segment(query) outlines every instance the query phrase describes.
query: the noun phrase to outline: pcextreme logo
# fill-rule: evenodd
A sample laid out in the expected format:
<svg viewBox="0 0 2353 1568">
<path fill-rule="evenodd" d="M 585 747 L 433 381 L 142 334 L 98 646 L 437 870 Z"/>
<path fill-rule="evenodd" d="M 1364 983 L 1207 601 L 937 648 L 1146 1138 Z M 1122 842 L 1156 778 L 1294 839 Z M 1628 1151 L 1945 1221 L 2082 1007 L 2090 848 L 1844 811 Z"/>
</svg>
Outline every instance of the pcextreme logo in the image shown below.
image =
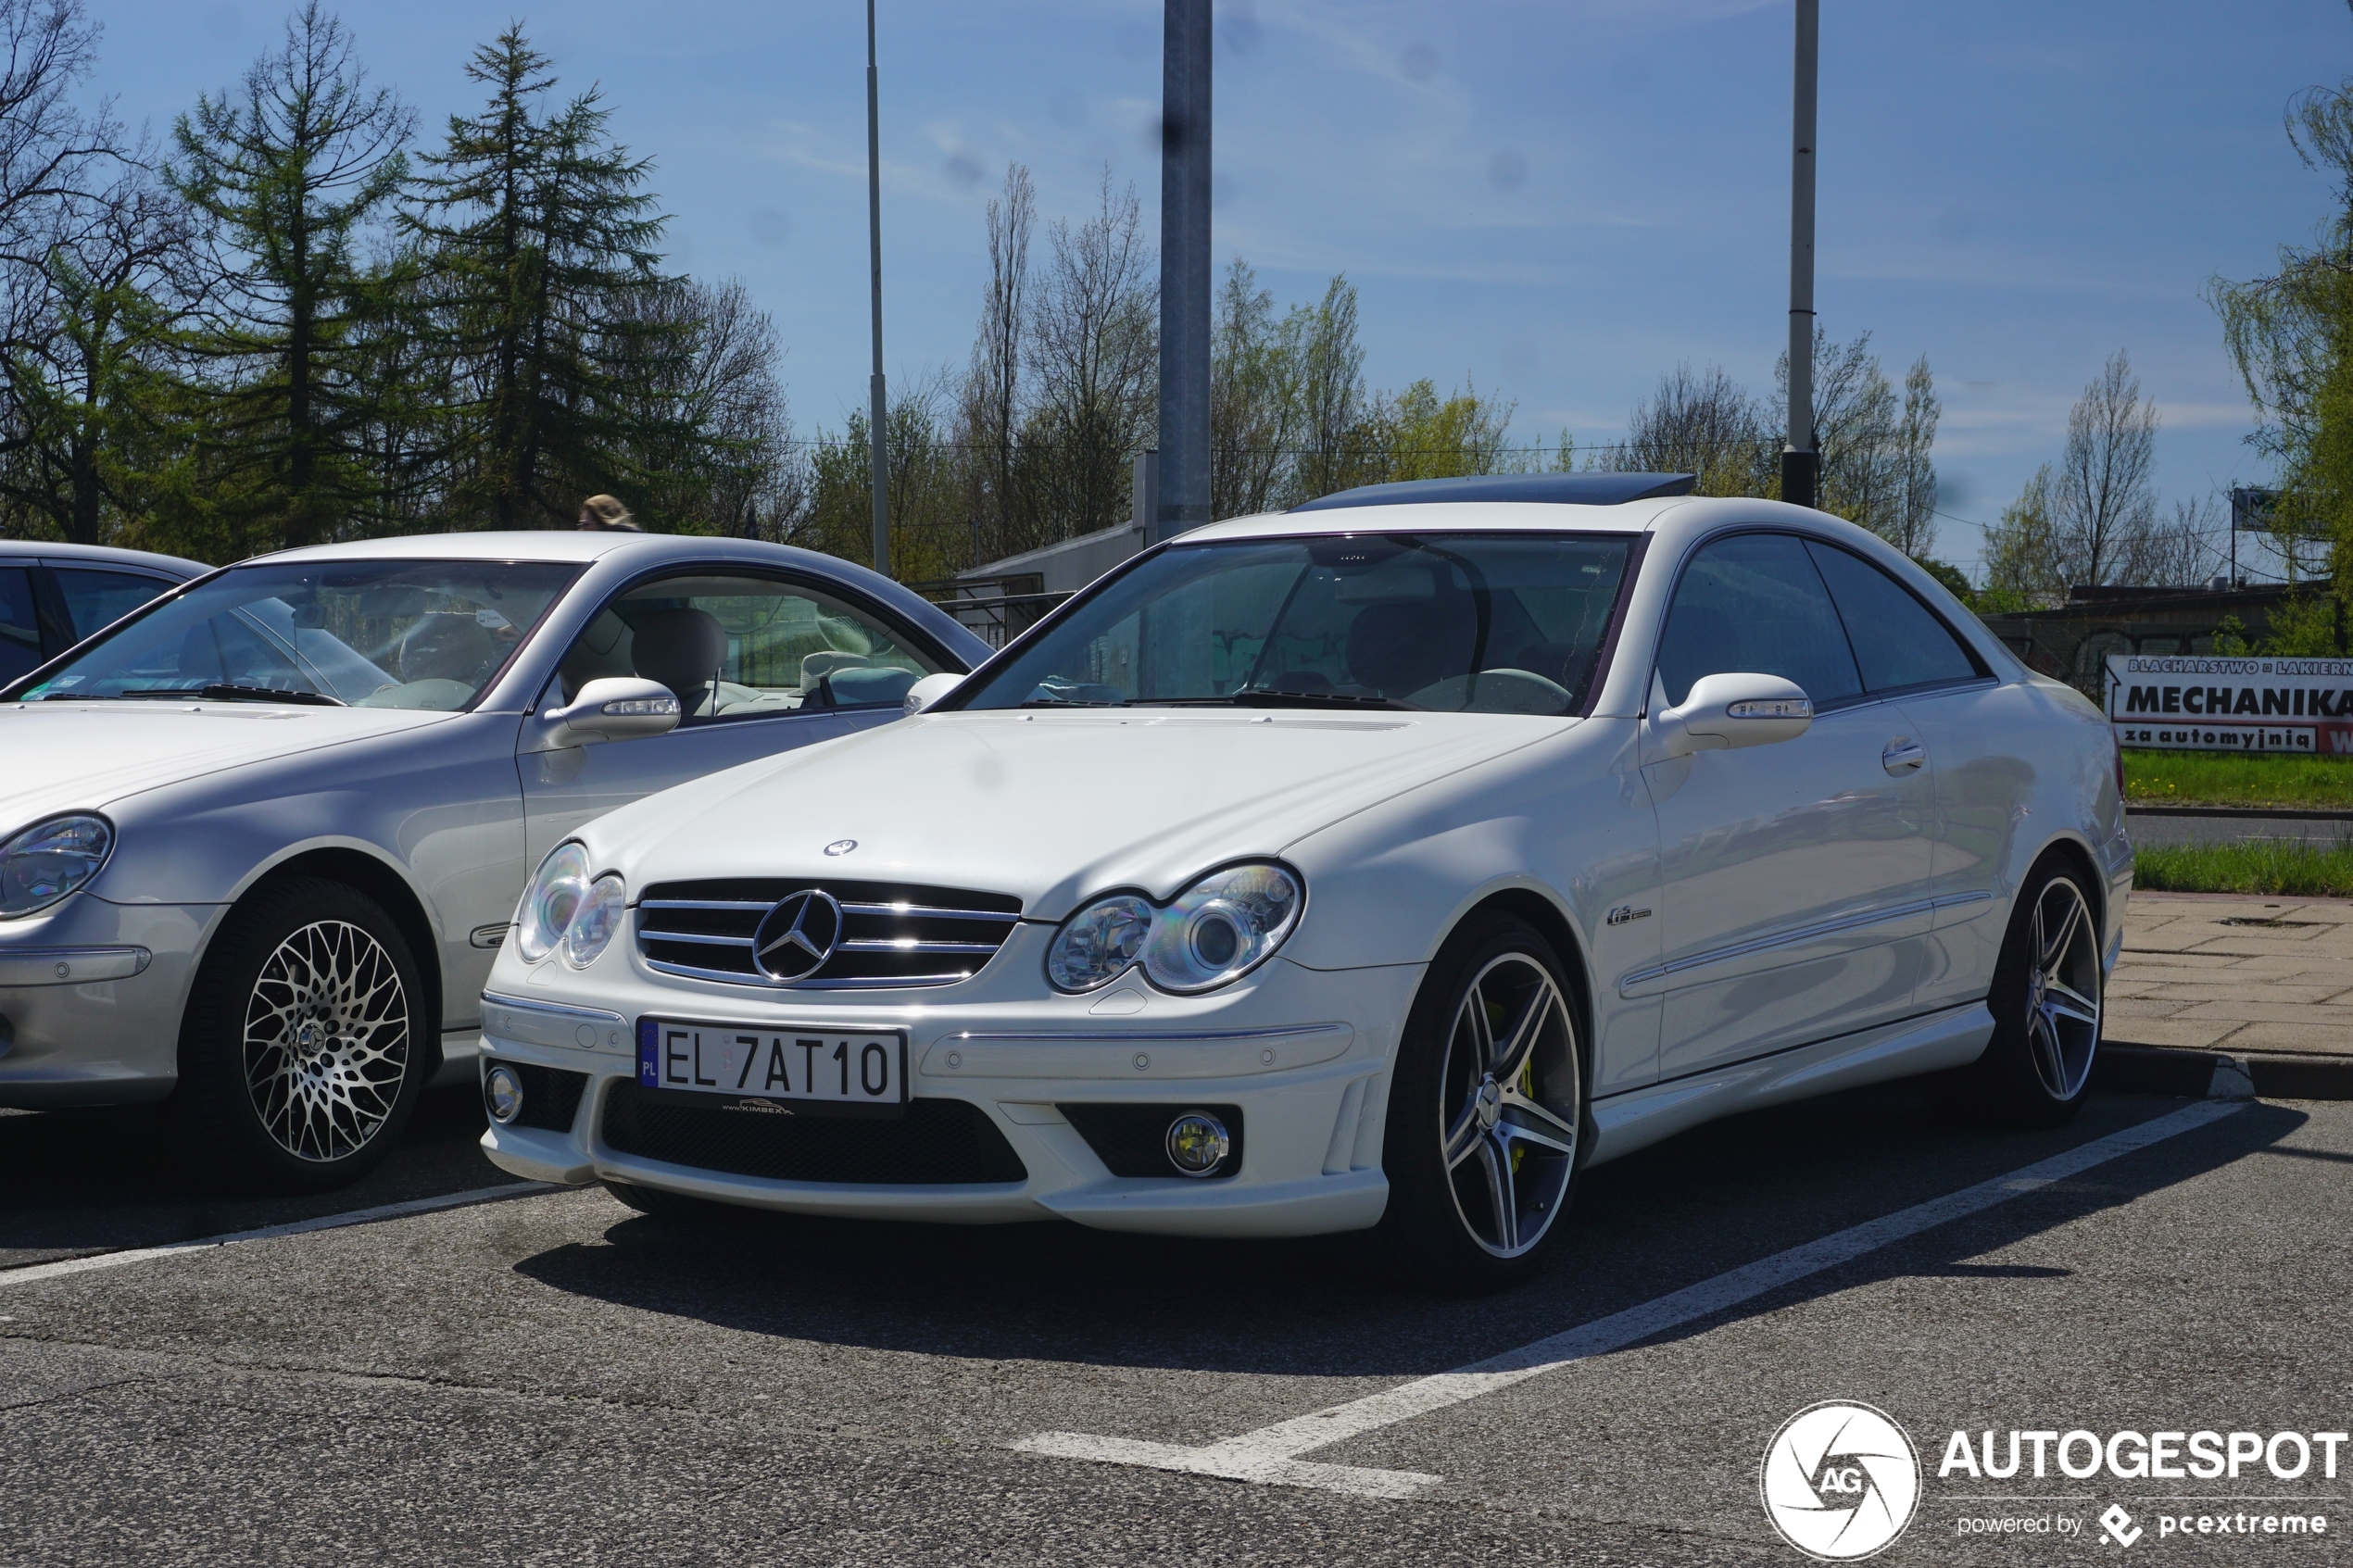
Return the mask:
<svg viewBox="0 0 2353 1568">
<path fill-rule="evenodd" d="M 1846 1562 L 1870 1557 L 1894 1541 L 1909 1524 L 1919 1498 L 1922 1474 L 1917 1451 L 1902 1427 L 1884 1412 L 1864 1403 L 1831 1400 L 1806 1407 L 1783 1424 L 1766 1449 L 1759 1486 L 1767 1516 L 1781 1537 L 1799 1551 L 1822 1562 Z"/>
</svg>

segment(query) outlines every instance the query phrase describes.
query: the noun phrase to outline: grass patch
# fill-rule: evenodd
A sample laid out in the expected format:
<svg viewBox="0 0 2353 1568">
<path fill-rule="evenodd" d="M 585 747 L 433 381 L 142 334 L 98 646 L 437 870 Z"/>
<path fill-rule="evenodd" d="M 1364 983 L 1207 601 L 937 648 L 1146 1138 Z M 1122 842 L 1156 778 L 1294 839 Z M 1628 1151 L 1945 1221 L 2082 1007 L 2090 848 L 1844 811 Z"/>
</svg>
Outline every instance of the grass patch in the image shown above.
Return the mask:
<svg viewBox="0 0 2353 1568">
<path fill-rule="evenodd" d="M 2130 748 L 2124 752 L 2128 802 L 2284 806 L 2302 805 L 2338 809 L 2353 808 L 2353 760 L 2298 755 L 2243 755 Z"/>
<path fill-rule="evenodd" d="M 2353 838 L 2340 838 L 2333 843 L 2258 840 L 2233 844 L 2161 846 L 2139 848 L 2135 856 L 2135 885 L 2139 889 L 2304 897 L 2353 897 Z"/>
</svg>

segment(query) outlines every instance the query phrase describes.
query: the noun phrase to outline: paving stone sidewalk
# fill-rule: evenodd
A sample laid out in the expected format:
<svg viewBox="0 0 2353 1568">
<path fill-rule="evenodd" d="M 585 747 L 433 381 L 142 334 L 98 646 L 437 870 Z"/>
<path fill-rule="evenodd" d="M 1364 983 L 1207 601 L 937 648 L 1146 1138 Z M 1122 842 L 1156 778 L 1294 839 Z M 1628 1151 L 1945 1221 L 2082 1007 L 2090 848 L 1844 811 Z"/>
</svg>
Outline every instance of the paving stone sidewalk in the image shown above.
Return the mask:
<svg viewBox="0 0 2353 1568">
<path fill-rule="evenodd" d="M 2114 1044 L 2222 1051 L 2233 1055 L 2281 1055 L 2353 1060 L 2353 900 L 2306 900 L 2135 892 L 2127 908 L 2124 949 L 2108 988 L 2105 1040 Z"/>
</svg>

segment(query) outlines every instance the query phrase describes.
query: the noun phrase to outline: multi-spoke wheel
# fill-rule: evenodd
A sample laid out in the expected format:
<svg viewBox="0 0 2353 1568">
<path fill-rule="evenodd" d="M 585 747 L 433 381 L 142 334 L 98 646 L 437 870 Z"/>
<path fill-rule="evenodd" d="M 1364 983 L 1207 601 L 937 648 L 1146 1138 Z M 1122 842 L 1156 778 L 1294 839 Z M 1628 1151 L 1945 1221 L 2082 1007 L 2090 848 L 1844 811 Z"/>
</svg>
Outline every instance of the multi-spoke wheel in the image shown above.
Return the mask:
<svg viewBox="0 0 2353 1568">
<path fill-rule="evenodd" d="M 434 1054 L 416 967 L 398 928 L 375 903 L 346 885 L 305 877 L 266 884 L 231 913 L 207 954 L 182 1022 L 179 1104 L 184 1132 L 211 1168 L 280 1187 L 317 1190 L 354 1181 L 381 1159 L 406 1123 Z"/>
<path fill-rule="evenodd" d="M 387 950 L 364 929 L 343 920 L 321 920 L 305 924 L 282 940 L 262 964 L 248 998 L 244 1035 L 245 1079 L 251 1104 L 265 1131 L 282 1149 L 300 1160 L 324 1163 L 352 1155 L 379 1134 L 399 1102 L 412 1046 L 410 997 Z"/>
<path fill-rule="evenodd" d="M 1576 1019 L 1560 960 L 1541 935 L 1516 918 L 1481 916 L 1456 935 L 1433 966 L 1408 1022 L 1390 1090 L 1384 1163 L 1390 1184 L 1390 1206 L 1381 1225 L 1392 1248 L 1425 1283 L 1463 1292 L 1496 1288 L 1526 1274 L 1567 1203 L 1582 1151 L 1583 1081 Z"/>
<path fill-rule="evenodd" d="M 2007 1122 L 2052 1126 L 2071 1118 L 2084 1096 L 2100 1039 L 2104 976 L 2099 923 L 2078 871 L 2060 859 L 2046 857 L 2029 877 L 2011 921 L 1988 997 L 1996 1028 L 1986 1051 L 1969 1078 L 1982 1107 Z"/>
</svg>

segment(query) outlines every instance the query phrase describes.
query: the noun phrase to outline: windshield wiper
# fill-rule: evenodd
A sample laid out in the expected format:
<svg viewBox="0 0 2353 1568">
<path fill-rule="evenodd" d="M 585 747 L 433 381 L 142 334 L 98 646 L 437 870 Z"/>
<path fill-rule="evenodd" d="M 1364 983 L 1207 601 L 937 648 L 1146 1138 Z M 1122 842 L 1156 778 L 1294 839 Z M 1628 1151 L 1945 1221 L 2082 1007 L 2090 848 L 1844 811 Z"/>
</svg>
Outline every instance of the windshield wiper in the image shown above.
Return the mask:
<svg viewBox="0 0 2353 1568">
<path fill-rule="evenodd" d="M 148 698 L 170 700 L 205 699 L 233 701 L 262 701 L 298 705 L 347 707 L 341 699 L 325 694 L 234 684 L 211 684 L 199 688 L 155 688 L 120 694 L 124 698 Z"/>
<path fill-rule="evenodd" d="M 1052 698 L 1042 699 L 1031 698 L 1015 705 L 1018 709 L 1101 708 L 1105 708 L 1129 705 L 1122 702 Z"/>
<path fill-rule="evenodd" d="M 1229 695 L 1226 700 L 1237 706 L 1367 709 L 1413 711 L 1407 705 L 1378 696 L 1364 696 L 1338 693 L 1312 693 L 1257 687 L 1242 689 Z"/>
</svg>

